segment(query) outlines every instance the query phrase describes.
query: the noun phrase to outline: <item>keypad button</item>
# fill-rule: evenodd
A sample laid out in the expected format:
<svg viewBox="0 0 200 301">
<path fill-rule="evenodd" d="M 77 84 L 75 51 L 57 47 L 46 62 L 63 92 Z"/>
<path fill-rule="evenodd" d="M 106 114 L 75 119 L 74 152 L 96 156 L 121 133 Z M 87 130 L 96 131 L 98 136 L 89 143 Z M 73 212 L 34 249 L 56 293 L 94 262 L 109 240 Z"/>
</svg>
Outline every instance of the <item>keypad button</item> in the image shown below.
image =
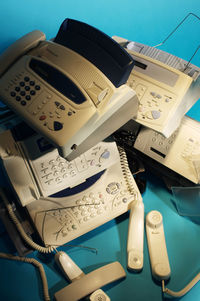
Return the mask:
<svg viewBox="0 0 200 301">
<path fill-rule="evenodd" d="M 35 85 L 35 82 L 34 81 L 30 81 L 30 85 L 33 86 Z"/>
<path fill-rule="evenodd" d="M 25 86 L 25 90 L 28 91 L 30 90 L 30 86 Z"/>
<path fill-rule="evenodd" d="M 32 96 L 36 94 L 37 93 L 33 90 L 31 90 L 30 93 Z"/>
<path fill-rule="evenodd" d="M 156 92 L 152 91 L 149 93 L 154 97 L 156 97 Z"/>
<path fill-rule="evenodd" d="M 21 103 L 21 105 L 25 106 L 26 105 L 26 101 L 22 100 Z"/>
<path fill-rule="evenodd" d="M 55 104 L 58 108 L 60 106 L 60 102 L 56 101 L 55 100 Z"/>
<path fill-rule="evenodd" d="M 25 76 L 24 79 L 24 81 L 28 82 L 30 79 L 28 76 Z"/>
<path fill-rule="evenodd" d="M 57 131 L 61 130 L 63 127 L 63 125 L 59 122 L 55 121 L 54 124 L 54 130 Z"/>
<path fill-rule="evenodd" d="M 156 98 L 161 99 L 162 97 L 159 93 L 158 95 L 157 93 Z"/>
<path fill-rule="evenodd" d="M 30 95 L 26 95 L 25 99 L 26 97 L 26 100 L 30 100 L 31 99 Z"/>
<path fill-rule="evenodd" d="M 159 119 L 161 115 L 161 113 L 159 111 L 153 110 L 151 112 L 153 119 Z"/>
<path fill-rule="evenodd" d="M 22 80 L 20 83 L 21 88 L 22 87 L 26 86 L 25 85 L 25 84 Z"/>
<path fill-rule="evenodd" d="M 17 96 L 15 95 L 17 94 L 13 91 L 9 94 L 13 97 Z"/>
<path fill-rule="evenodd" d="M 20 101 L 21 99 L 21 97 L 20 96 L 16 96 L 16 101 Z"/>
<path fill-rule="evenodd" d="M 25 91 L 21 91 L 20 94 L 21 96 L 25 96 L 26 92 L 25 94 Z"/>
<path fill-rule="evenodd" d="M 38 85 L 36 85 L 35 88 L 36 90 L 40 90 L 40 86 Z"/>
<path fill-rule="evenodd" d="M 20 91 L 20 87 L 18 85 L 16 88 L 15 86 L 15 91 L 18 92 Z"/>
<path fill-rule="evenodd" d="M 42 115 L 39 117 L 39 120 L 43 121 L 44 120 L 46 119 L 46 115 Z M 51 161 L 53 161 L 51 160 Z M 52 163 L 52 162 L 51 163 Z"/>
</svg>

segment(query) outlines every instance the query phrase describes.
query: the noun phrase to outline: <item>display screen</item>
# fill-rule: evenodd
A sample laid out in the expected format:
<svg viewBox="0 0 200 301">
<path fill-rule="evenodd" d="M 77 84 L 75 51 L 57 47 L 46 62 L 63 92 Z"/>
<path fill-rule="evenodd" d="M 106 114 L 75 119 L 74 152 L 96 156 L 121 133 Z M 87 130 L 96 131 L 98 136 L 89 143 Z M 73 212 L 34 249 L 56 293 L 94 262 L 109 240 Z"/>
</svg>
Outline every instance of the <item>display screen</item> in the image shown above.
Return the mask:
<svg viewBox="0 0 200 301">
<path fill-rule="evenodd" d="M 36 59 L 31 59 L 30 64 L 29 62 L 29 67 L 44 80 L 54 88 L 66 97 L 70 99 L 72 101 L 77 104 L 81 104 L 86 101 L 85 97 L 78 87 L 64 74 L 57 69 L 50 65 L 46 63 Z"/>
<path fill-rule="evenodd" d="M 135 64 L 133 70 L 137 71 L 151 78 L 168 85 L 169 86 L 173 87 L 176 83 L 178 79 L 179 76 L 175 73 L 163 67 L 158 64 L 148 61 L 143 58 L 139 58 L 135 55 L 131 54 L 135 62 Z"/>
<path fill-rule="evenodd" d="M 140 68 L 145 70 L 147 67 L 147 65 L 135 60 L 134 62 L 134 66 L 136 66 Z"/>
</svg>

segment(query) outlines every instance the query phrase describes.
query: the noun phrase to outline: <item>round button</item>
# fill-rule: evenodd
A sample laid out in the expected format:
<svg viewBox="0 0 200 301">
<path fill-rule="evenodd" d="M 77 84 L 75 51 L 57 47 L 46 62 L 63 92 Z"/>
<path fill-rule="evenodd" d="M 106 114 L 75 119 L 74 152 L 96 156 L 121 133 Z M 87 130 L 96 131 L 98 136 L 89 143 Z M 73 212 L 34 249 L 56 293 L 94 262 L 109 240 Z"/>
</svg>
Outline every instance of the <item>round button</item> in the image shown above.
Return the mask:
<svg viewBox="0 0 200 301">
<path fill-rule="evenodd" d="M 31 90 L 30 93 L 31 95 L 35 95 L 37 93 L 33 90 Z"/>
<path fill-rule="evenodd" d="M 153 119 L 159 119 L 161 115 L 160 111 L 153 110 L 151 111 Z"/>
<path fill-rule="evenodd" d="M 22 87 L 26 85 L 25 84 L 22 80 L 22 82 L 20 82 L 20 86 Z"/>
<path fill-rule="evenodd" d="M 25 76 L 24 79 L 24 81 L 28 82 L 30 80 L 28 76 Z"/>
<path fill-rule="evenodd" d="M 26 105 L 26 101 L 22 100 L 21 103 L 21 105 L 25 106 Z"/>
<path fill-rule="evenodd" d="M 30 81 L 30 85 L 33 86 L 35 85 L 35 82 L 34 81 Z"/>
<path fill-rule="evenodd" d="M 159 93 L 158 95 L 157 93 L 156 98 L 161 99 L 162 97 Z"/>
<path fill-rule="evenodd" d="M 16 96 L 16 101 L 20 101 L 21 99 L 21 97 L 20 96 Z"/>
<path fill-rule="evenodd" d="M 149 93 L 154 97 L 156 97 L 156 92 L 152 91 Z"/>
<path fill-rule="evenodd" d="M 40 90 L 40 86 L 38 85 L 36 85 L 35 88 L 36 90 Z"/>
<path fill-rule="evenodd" d="M 19 92 L 20 91 L 20 87 L 18 86 L 16 86 L 15 89 L 16 92 Z"/>
<path fill-rule="evenodd" d="M 13 97 L 17 96 L 15 95 L 17 94 L 13 91 L 9 94 Z"/>
<path fill-rule="evenodd" d="M 54 102 L 57 108 L 58 106 L 59 108 L 60 102 L 56 101 Z"/>
<path fill-rule="evenodd" d="M 31 99 L 30 95 L 26 95 L 26 100 L 30 100 Z"/>
<path fill-rule="evenodd" d="M 106 150 L 101 154 L 101 155 L 99 159 L 100 163 L 101 162 L 109 158 L 110 156 L 110 151 Z"/>
<path fill-rule="evenodd" d="M 30 86 L 25 86 L 25 90 L 28 91 L 30 90 Z"/>
<path fill-rule="evenodd" d="M 26 92 L 25 94 L 25 91 L 21 91 L 20 94 L 21 96 L 25 96 Z"/>
<path fill-rule="evenodd" d="M 46 115 L 42 115 L 39 117 L 39 121 L 40 120 L 42 121 L 46 119 Z"/>
</svg>

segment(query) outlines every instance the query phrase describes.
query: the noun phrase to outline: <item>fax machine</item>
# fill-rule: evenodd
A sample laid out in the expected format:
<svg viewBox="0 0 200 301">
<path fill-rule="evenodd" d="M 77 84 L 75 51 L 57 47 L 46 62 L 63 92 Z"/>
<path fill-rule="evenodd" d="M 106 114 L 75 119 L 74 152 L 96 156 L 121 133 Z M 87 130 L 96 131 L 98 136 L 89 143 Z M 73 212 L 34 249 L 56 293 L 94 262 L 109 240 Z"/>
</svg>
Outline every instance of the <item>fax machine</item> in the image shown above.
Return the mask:
<svg viewBox="0 0 200 301">
<path fill-rule="evenodd" d="M 45 40 L 45 34 L 37 30 L 24 36 L 8 48 L 0 57 L 0 98 L 8 107 L 19 115 L 32 127 L 44 136 L 57 147 L 61 156 L 70 160 L 75 158 L 108 136 L 126 122 L 136 115 L 138 107 L 138 99 L 135 92 L 125 84 L 134 65 L 134 60 L 118 43 L 100 31 L 84 23 L 70 19 L 66 19 L 61 26 L 58 33 L 54 39 L 50 41 Z"/>
</svg>

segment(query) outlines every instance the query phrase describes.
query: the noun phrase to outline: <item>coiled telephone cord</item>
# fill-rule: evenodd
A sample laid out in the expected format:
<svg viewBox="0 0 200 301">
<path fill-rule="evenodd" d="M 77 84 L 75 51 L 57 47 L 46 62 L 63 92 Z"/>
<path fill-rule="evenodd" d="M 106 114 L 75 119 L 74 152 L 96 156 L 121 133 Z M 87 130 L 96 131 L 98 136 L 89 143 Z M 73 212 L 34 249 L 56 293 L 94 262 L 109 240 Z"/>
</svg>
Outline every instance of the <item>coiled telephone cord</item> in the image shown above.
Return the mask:
<svg viewBox="0 0 200 301">
<path fill-rule="evenodd" d="M 126 154 L 123 148 L 119 146 L 118 147 L 118 148 L 120 156 L 120 162 L 122 167 L 122 171 L 124 178 L 126 182 L 127 188 L 130 193 L 130 194 L 134 196 L 134 200 L 137 200 L 138 195 L 136 190 L 134 186 L 133 176 L 130 171 Z"/>
<path fill-rule="evenodd" d="M 56 250 L 54 246 L 44 247 L 39 245 L 32 240 L 25 232 L 20 222 L 15 214 L 11 205 L 8 201 L 6 196 L 2 188 L 0 188 L 0 195 L 6 207 L 10 217 L 16 226 L 21 236 L 26 243 L 35 250 L 36 250 L 42 253 L 50 253 Z"/>
<path fill-rule="evenodd" d="M 48 286 L 46 277 L 44 269 L 41 263 L 37 261 L 37 260 L 33 258 L 29 258 L 25 257 L 15 256 L 11 254 L 0 253 L 0 258 L 4 258 L 5 259 L 19 261 L 28 263 L 32 264 L 38 268 L 40 273 L 40 275 L 42 282 L 43 286 L 43 290 L 44 300 L 46 301 L 50 301 L 50 297 L 48 291 Z"/>
</svg>

